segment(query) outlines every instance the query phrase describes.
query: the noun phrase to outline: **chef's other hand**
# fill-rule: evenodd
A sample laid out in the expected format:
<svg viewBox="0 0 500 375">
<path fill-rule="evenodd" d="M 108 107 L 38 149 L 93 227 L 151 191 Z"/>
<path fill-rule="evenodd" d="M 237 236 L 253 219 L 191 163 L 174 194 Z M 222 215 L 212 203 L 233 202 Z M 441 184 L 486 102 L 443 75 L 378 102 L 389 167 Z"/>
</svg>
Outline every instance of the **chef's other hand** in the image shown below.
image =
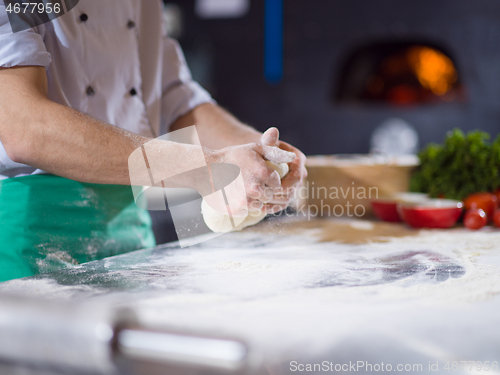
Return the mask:
<svg viewBox="0 0 500 375">
<path fill-rule="evenodd" d="M 289 163 L 289 172 L 281 182 L 282 191 L 275 192 L 273 198 L 262 208 L 269 213 L 275 213 L 284 209 L 288 206 L 295 193 L 296 189 L 300 187 L 305 177 L 307 177 L 307 171 L 305 167 L 306 157 L 300 150 L 285 142 L 279 140 L 279 132 L 277 128 L 270 128 L 265 132 L 261 138 L 261 144 L 267 146 L 273 147 L 274 146 L 289 152 L 293 152 L 296 156 L 294 160 Z"/>
<path fill-rule="evenodd" d="M 244 183 L 247 202 L 232 202 L 238 207 L 243 207 L 247 206 L 250 211 L 262 210 L 265 204 L 271 202 L 277 194 L 283 191 L 279 174 L 272 168 L 267 165 L 265 159 L 277 164 L 282 163 L 292 163 L 296 158 L 296 154 L 276 147 L 266 145 L 261 142 L 223 148 L 219 150 L 210 151 L 205 155 L 209 164 L 216 163 L 230 163 L 236 165 L 240 168 Z M 231 196 L 227 198 L 231 201 Z M 267 131 L 263 136 L 266 136 Z"/>
</svg>

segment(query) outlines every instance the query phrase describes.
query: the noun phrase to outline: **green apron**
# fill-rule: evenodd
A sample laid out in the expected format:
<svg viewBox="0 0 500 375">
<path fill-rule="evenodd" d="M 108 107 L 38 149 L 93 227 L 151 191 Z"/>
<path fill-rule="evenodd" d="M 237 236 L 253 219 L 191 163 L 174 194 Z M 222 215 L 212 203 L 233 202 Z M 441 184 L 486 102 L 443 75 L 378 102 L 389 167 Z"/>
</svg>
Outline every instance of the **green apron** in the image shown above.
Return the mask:
<svg viewBox="0 0 500 375">
<path fill-rule="evenodd" d="M 135 250 L 155 246 L 155 241 L 151 226 L 151 219 L 148 212 L 136 206 L 130 186 L 87 184 L 51 175 L 33 175 L 0 180 L 0 282 L 8 280 L 52 271 L 69 266 Z"/>
</svg>

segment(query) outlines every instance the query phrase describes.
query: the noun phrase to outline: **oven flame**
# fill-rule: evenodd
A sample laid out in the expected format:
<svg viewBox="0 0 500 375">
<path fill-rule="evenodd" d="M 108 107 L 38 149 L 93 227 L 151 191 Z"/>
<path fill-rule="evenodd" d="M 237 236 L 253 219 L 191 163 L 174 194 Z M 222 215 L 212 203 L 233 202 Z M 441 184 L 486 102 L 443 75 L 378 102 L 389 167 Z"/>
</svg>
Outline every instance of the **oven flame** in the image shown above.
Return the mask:
<svg viewBox="0 0 500 375">
<path fill-rule="evenodd" d="M 443 102 L 465 101 L 466 93 L 457 69 L 451 57 L 437 47 L 427 44 L 411 42 L 397 42 L 373 44 L 355 51 L 345 65 L 337 96 L 338 100 L 384 103 L 397 106 L 412 106 L 422 104 L 435 104 Z"/>
<path fill-rule="evenodd" d="M 446 94 L 457 80 L 457 72 L 451 60 L 442 53 L 432 48 L 423 46 L 416 46 L 408 49 L 407 56 L 409 64 L 422 86 L 432 91 L 435 95 L 442 96 Z"/>
</svg>

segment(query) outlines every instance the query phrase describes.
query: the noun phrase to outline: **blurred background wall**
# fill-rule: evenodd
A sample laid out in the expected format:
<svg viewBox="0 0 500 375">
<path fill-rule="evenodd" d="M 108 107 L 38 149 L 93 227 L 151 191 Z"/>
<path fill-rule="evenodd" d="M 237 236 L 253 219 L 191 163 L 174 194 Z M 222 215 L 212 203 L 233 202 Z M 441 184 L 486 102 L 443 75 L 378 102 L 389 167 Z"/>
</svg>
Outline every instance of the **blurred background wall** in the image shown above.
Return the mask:
<svg viewBox="0 0 500 375">
<path fill-rule="evenodd" d="M 218 102 L 242 120 L 262 130 L 274 125 L 280 128 L 283 139 L 299 147 L 307 154 L 364 153 L 369 151 L 372 132 L 388 118 L 401 118 L 416 129 L 421 145 L 434 141 L 441 141 L 447 131 L 455 127 L 470 130 L 479 128 L 496 135 L 500 127 L 500 2 L 496 0 L 351 0 L 347 1 L 313 0 L 166 0 L 171 29 L 182 45 L 194 75 L 212 94 Z M 418 74 L 411 74 L 411 61 L 402 61 L 412 46 L 431 48 L 437 56 L 428 56 L 427 66 L 434 63 L 435 74 L 448 72 L 449 86 L 445 93 L 420 84 Z M 276 24 L 276 8 L 281 6 L 283 13 L 283 74 L 281 79 L 271 82 L 265 78 L 265 42 L 269 28 Z M 455 76 L 444 68 L 438 65 L 450 63 L 455 72 Z"/>
</svg>

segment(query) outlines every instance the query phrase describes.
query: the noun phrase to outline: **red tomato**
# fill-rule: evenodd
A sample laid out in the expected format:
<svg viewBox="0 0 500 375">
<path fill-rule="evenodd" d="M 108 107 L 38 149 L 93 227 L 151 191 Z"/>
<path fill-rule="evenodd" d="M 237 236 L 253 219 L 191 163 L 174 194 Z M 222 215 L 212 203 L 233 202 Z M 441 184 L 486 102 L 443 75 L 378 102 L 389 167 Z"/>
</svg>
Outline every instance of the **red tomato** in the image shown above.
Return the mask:
<svg viewBox="0 0 500 375">
<path fill-rule="evenodd" d="M 497 209 L 494 214 L 493 219 L 494 224 L 495 226 L 500 228 L 500 209 Z"/>
<path fill-rule="evenodd" d="M 494 193 L 497 198 L 497 204 L 500 205 L 500 188 L 498 188 Z"/>
<path fill-rule="evenodd" d="M 497 208 L 497 199 L 496 195 L 490 193 L 484 192 L 476 193 L 469 196 L 465 199 L 464 204 L 466 210 L 475 209 L 482 209 L 486 214 L 488 219 L 492 218 L 494 213 Z"/>
<path fill-rule="evenodd" d="M 487 224 L 487 217 L 483 209 L 471 209 L 466 212 L 464 219 L 464 225 L 468 228 L 473 230 L 477 230 L 483 227 Z"/>
</svg>

